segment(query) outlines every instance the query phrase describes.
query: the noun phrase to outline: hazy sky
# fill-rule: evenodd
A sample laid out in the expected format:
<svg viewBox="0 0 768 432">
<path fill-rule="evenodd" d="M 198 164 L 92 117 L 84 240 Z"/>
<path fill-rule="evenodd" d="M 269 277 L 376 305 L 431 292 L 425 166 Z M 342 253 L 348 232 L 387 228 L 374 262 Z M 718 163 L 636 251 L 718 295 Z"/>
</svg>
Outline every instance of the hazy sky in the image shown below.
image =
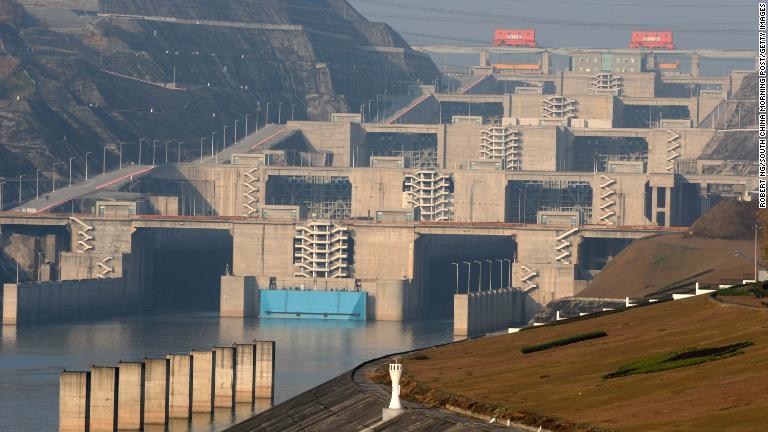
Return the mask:
<svg viewBox="0 0 768 432">
<path fill-rule="evenodd" d="M 560 0 L 349 0 L 351 4 L 372 21 L 388 22 L 412 44 L 438 44 L 475 45 L 491 41 L 493 28 L 535 28 L 539 45 L 553 47 L 627 47 L 631 30 L 675 30 L 675 43 L 681 48 L 757 49 L 756 21 L 757 2 L 745 0 Z"/>
</svg>

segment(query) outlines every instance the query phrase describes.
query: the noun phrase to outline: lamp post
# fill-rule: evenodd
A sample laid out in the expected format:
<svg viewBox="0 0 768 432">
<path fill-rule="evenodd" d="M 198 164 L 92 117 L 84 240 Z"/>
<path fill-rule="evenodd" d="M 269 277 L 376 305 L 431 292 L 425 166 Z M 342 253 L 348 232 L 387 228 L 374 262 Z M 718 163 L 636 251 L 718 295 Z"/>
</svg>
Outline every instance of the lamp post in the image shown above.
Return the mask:
<svg viewBox="0 0 768 432">
<path fill-rule="evenodd" d="M 500 265 L 500 276 L 499 287 L 500 289 L 503 288 L 503 260 L 501 259 L 495 259 L 495 261 L 498 261 Z"/>
<path fill-rule="evenodd" d="M 39 251 L 41 252 L 37 252 L 38 264 L 38 279 L 37 277 L 38 282 L 41 282 L 41 273 L 43 261 L 41 257 L 45 255 L 45 251 Z"/>
<path fill-rule="evenodd" d="M 502 260 L 507 261 L 509 270 L 508 281 L 508 288 L 512 288 L 511 279 L 512 281 L 512 271 L 511 267 L 512 261 L 511 259 L 504 259 Z"/>
<path fill-rule="evenodd" d="M 39 173 L 43 170 L 41 169 L 37 169 L 36 172 L 36 199 L 39 199 Z"/>
<path fill-rule="evenodd" d="M 459 263 L 452 263 L 450 264 L 456 267 L 456 294 L 459 294 Z"/>
<path fill-rule="evenodd" d="M 259 107 L 257 108 L 256 121 L 256 131 L 258 131 L 260 127 L 260 111 L 263 109 Z"/>
<path fill-rule="evenodd" d="M 471 279 L 470 280 L 471 273 L 471 262 L 464 262 L 462 263 L 467 264 L 468 268 L 467 281 L 467 293 L 468 295 L 470 291 L 470 287 Z"/>
<path fill-rule="evenodd" d="M 76 157 L 70 157 L 69 160 L 69 185 L 71 188 L 72 184 L 72 160 Z"/>
<path fill-rule="evenodd" d="M 143 161 L 142 160 L 142 143 L 145 139 L 144 138 L 140 138 L 139 141 L 139 161 L 138 165 L 141 166 Z"/>
<path fill-rule="evenodd" d="M 478 292 L 482 291 L 481 290 L 482 276 L 482 262 L 480 261 L 472 261 L 479 265 L 479 273 L 478 288 Z"/>
<path fill-rule="evenodd" d="M 251 114 L 246 113 L 245 116 L 245 135 L 243 136 L 247 137 L 249 133 L 248 124 L 248 119 Z"/>
<path fill-rule="evenodd" d="M 227 131 L 228 125 L 224 125 L 223 128 L 223 141 L 222 150 L 226 148 L 227 146 Z"/>
<path fill-rule="evenodd" d="M 52 192 L 55 192 L 56 170 L 56 166 L 58 165 L 62 165 L 65 163 L 61 162 L 57 162 L 53 164 L 52 171 Z"/>
<path fill-rule="evenodd" d="M 88 156 L 93 152 L 86 152 L 85 157 L 85 180 L 87 183 L 88 179 Z"/>
<path fill-rule="evenodd" d="M 233 145 L 237 143 L 237 127 L 239 120 L 237 119 L 235 120 L 234 121 L 234 132 Z"/>
<path fill-rule="evenodd" d="M 165 143 L 165 164 L 168 164 L 168 145 L 171 140 L 166 140 Z"/>
<path fill-rule="evenodd" d="M 295 108 L 296 104 L 291 104 L 291 121 L 294 121 L 294 116 Z"/>
<path fill-rule="evenodd" d="M 269 110 L 270 102 L 267 102 L 266 104 L 265 117 L 265 125 L 268 125 L 270 120 L 269 114 Z"/>
<path fill-rule="evenodd" d="M 281 102 L 279 102 L 278 119 L 278 124 L 281 124 L 281 119 L 282 107 L 283 103 Z"/>
<path fill-rule="evenodd" d="M 754 279 L 757 283 L 759 281 L 758 272 L 758 232 L 761 227 L 759 224 L 755 224 L 754 229 Z"/>
<path fill-rule="evenodd" d="M 126 142 L 119 142 L 119 168 L 121 171 L 122 167 L 122 153 L 123 144 Z"/>
<path fill-rule="evenodd" d="M 215 155 L 214 154 L 214 147 L 216 131 L 212 131 L 211 138 L 211 156 Z"/>
<path fill-rule="evenodd" d="M 152 166 L 155 166 L 156 162 L 156 150 L 157 144 L 159 141 L 158 139 L 154 139 L 153 142 L 152 162 Z"/>
<path fill-rule="evenodd" d="M 177 159 L 177 163 L 181 163 L 181 158 L 182 146 L 184 142 L 185 141 L 178 141 Z"/>
<path fill-rule="evenodd" d="M 0 211 L 2 211 L 4 210 L 3 191 L 3 187 L 6 182 L 0 182 Z"/>
<path fill-rule="evenodd" d="M 492 290 L 492 267 L 493 261 L 488 259 L 484 260 L 489 263 L 489 291 Z"/>
<path fill-rule="evenodd" d="M 103 152 L 102 169 L 102 175 L 105 175 L 106 169 L 106 146 L 104 146 L 103 148 Z"/>
<path fill-rule="evenodd" d="M 205 137 L 201 137 L 200 144 L 200 164 L 204 163 L 203 162 L 203 148 L 204 142 L 206 138 Z"/>
</svg>

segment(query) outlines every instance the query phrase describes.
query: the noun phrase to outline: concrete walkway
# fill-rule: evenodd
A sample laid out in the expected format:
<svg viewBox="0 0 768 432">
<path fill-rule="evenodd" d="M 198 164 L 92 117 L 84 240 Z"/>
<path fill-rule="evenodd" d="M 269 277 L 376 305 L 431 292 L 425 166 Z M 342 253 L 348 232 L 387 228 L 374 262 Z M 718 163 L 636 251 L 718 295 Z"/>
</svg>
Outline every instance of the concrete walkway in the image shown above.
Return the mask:
<svg viewBox="0 0 768 432">
<path fill-rule="evenodd" d="M 152 171 L 156 167 L 145 165 L 128 165 L 120 169 L 109 172 L 103 175 L 97 175 L 89 177 L 89 180 L 78 183 L 75 183 L 71 186 L 57 186 L 56 192 L 48 192 L 41 194 L 39 199 L 34 199 L 26 202 L 21 205 L 14 208 L 10 211 L 19 212 L 37 213 L 47 211 L 64 204 L 71 200 L 99 190 L 118 187 L 123 184 L 131 181 Z"/>
<path fill-rule="evenodd" d="M 303 431 L 307 432 L 400 431 L 501 431 L 523 432 L 519 429 L 484 422 L 445 411 L 429 408 L 419 404 L 404 401 L 405 412 L 399 416 L 386 422 L 382 422 L 382 409 L 388 406 L 390 396 L 387 390 L 367 378 L 367 374 L 382 364 L 391 361 L 392 356 L 371 361 L 282 403 L 268 410 L 225 430 L 227 432 Z"/>
</svg>

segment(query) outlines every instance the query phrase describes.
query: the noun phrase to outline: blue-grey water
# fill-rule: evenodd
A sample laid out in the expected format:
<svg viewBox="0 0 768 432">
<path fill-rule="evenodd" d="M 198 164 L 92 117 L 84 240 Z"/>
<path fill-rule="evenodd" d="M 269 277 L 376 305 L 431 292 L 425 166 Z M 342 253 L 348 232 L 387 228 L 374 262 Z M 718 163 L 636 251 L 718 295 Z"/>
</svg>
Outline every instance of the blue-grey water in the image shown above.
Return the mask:
<svg viewBox="0 0 768 432">
<path fill-rule="evenodd" d="M 121 360 L 139 360 L 145 356 L 161 356 L 171 352 L 184 352 L 257 339 L 276 341 L 276 361 L 275 402 L 283 401 L 352 368 L 361 362 L 389 353 L 446 342 L 452 340 L 451 321 L 413 322 L 369 322 L 220 318 L 214 313 L 197 313 L 130 317 L 79 324 L 43 325 L 31 327 L 2 327 L 2 341 L 0 345 L 0 432 L 55 431 L 57 427 L 58 401 L 58 374 L 62 369 L 83 370 L 93 365 L 112 365 Z M 190 426 L 187 422 L 173 424 L 172 431 L 208 432 L 222 429 L 234 421 L 229 414 L 219 412 L 211 419 L 207 416 L 197 416 Z M 239 412 L 238 419 L 246 418 L 249 413 Z"/>
</svg>

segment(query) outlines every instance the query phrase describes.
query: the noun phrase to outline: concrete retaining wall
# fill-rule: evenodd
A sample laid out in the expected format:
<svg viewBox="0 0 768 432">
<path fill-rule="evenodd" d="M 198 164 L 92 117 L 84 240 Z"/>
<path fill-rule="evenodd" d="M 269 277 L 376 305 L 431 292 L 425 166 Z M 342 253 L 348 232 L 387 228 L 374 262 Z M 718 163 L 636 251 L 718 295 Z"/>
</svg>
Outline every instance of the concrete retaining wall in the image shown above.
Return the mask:
<svg viewBox="0 0 768 432">
<path fill-rule="evenodd" d="M 12 284 L 5 284 L 3 288 L 3 324 L 11 325 L 30 323 L 54 322 L 114 316 L 138 309 L 138 298 L 127 293 L 124 278 L 102 279 Z"/>
<path fill-rule="evenodd" d="M 211 413 L 215 407 L 235 409 L 234 401 L 255 405 L 271 404 L 274 394 L 275 341 L 255 341 L 230 347 L 216 347 L 209 351 L 194 351 L 189 354 L 170 354 L 164 358 L 146 358 L 141 362 L 121 362 L 115 367 L 92 366 L 90 371 L 63 371 L 60 376 L 59 409 L 59 432 L 67 432 L 145 430 L 147 425 L 167 425 L 170 419 L 190 419 L 194 413 Z"/>
<path fill-rule="evenodd" d="M 454 336 L 473 336 L 508 328 L 510 322 L 524 321 L 525 312 L 525 294 L 517 289 L 505 288 L 475 293 L 454 295 Z"/>
</svg>

